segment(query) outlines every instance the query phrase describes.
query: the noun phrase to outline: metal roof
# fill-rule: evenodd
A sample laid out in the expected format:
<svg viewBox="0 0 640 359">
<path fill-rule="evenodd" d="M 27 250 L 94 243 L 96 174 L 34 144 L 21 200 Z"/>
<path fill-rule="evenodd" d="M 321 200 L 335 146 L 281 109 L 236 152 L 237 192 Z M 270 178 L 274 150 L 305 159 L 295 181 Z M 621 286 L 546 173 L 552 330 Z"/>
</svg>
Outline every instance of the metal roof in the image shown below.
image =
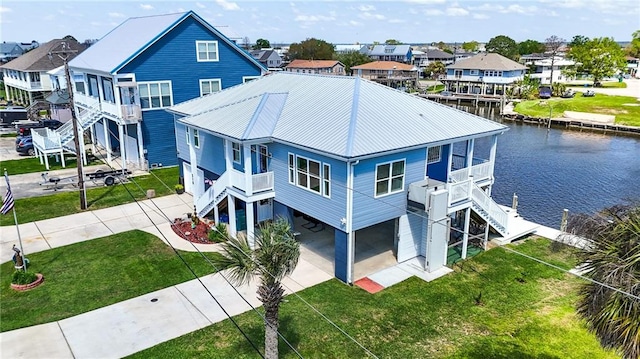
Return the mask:
<svg viewBox="0 0 640 359">
<path fill-rule="evenodd" d="M 357 77 L 316 75 L 280 72 L 206 96 L 175 105 L 169 111 L 187 116 L 177 121 L 225 136 L 243 140 L 268 138 L 274 141 L 297 145 L 343 158 L 357 158 L 401 149 L 446 143 L 454 139 L 478 137 L 506 131 L 507 127 L 492 121 Z"/>
<path fill-rule="evenodd" d="M 369 55 L 381 56 L 396 55 L 401 55 L 406 56 L 411 49 L 411 45 L 400 44 L 402 45 L 396 45 L 380 44 L 373 47 L 369 53 Z"/>
<path fill-rule="evenodd" d="M 240 53 L 260 67 L 265 68 L 260 63 L 230 40 L 219 31 L 207 23 L 192 11 L 188 12 L 130 18 L 126 20 L 69 63 L 70 67 L 95 70 L 114 74 L 177 25 L 189 17 L 194 18 L 230 45 L 237 48 Z"/>
<path fill-rule="evenodd" d="M 446 67 L 448 69 L 467 69 L 490 70 L 499 70 L 503 71 L 520 70 L 525 70 L 528 68 L 521 64 L 496 53 L 483 53 L 471 57 L 459 60 L 457 62 Z"/>
</svg>

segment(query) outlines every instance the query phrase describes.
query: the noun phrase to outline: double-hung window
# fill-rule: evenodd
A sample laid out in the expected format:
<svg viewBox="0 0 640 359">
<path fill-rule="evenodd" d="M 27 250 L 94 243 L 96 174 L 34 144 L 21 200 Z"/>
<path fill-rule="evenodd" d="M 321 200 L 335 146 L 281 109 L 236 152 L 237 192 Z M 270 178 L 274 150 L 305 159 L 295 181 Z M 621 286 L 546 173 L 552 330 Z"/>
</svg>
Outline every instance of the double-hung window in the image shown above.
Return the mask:
<svg viewBox="0 0 640 359">
<path fill-rule="evenodd" d="M 185 127 L 186 139 L 186 143 L 188 146 L 191 142 L 191 137 L 190 139 L 191 133 L 190 129 L 189 127 Z"/>
<path fill-rule="evenodd" d="M 197 129 L 193 129 L 193 143 L 196 148 L 199 148 L 199 131 Z"/>
<path fill-rule="evenodd" d="M 375 197 L 378 197 L 403 191 L 404 187 L 405 165 L 404 159 L 399 161 L 379 164 L 376 167 Z"/>
<path fill-rule="evenodd" d="M 241 148 L 240 143 L 234 142 L 232 142 L 232 150 L 233 162 L 236 163 L 241 163 Z"/>
<path fill-rule="evenodd" d="M 319 194 L 326 197 L 330 197 L 331 192 L 330 165 L 311 159 L 295 155 L 290 153 L 288 157 L 289 163 L 289 182 L 298 186 Z"/>
<path fill-rule="evenodd" d="M 200 62 L 210 62 L 219 60 L 218 51 L 218 41 L 196 41 L 197 61 Z"/>
<path fill-rule="evenodd" d="M 144 109 L 153 109 L 173 106 L 172 98 L 171 81 L 163 81 L 159 82 L 139 83 L 138 86 L 141 108 Z"/>
<path fill-rule="evenodd" d="M 440 162 L 441 158 L 441 146 L 437 146 L 435 147 L 430 147 L 428 148 L 427 159 L 427 164 L 436 163 Z"/>
<path fill-rule="evenodd" d="M 202 79 L 204 80 L 200 80 L 200 96 L 204 96 L 211 93 L 217 92 L 221 90 L 221 80 L 219 79 Z"/>
</svg>

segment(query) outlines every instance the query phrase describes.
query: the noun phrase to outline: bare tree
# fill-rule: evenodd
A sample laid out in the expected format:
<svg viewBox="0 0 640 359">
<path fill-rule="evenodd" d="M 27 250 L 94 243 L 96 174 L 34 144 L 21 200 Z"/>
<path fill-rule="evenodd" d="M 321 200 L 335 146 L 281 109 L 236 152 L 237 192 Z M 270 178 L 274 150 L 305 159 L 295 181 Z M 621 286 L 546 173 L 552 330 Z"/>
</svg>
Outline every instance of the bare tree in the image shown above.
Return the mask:
<svg viewBox="0 0 640 359">
<path fill-rule="evenodd" d="M 545 40 L 545 46 L 547 53 L 550 53 L 551 57 L 551 67 L 550 86 L 554 85 L 553 84 L 553 76 L 554 70 L 555 60 L 560 48 L 566 41 L 566 40 L 555 35 L 553 35 Z"/>
</svg>

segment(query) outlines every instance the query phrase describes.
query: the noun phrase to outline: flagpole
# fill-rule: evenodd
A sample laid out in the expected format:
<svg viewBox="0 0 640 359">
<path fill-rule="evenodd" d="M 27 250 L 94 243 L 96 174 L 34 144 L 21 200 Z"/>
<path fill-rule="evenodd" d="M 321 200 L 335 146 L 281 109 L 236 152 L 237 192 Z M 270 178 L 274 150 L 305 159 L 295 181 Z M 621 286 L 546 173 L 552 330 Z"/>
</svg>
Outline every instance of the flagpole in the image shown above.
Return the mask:
<svg viewBox="0 0 640 359">
<path fill-rule="evenodd" d="M 26 273 L 26 264 L 24 252 L 19 228 L 17 218 L 15 207 L 15 202 L 13 206 L 12 205 L 12 210 L 18 238 L 20 249 L 20 254 L 22 258 L 22 268 Z M 8 174 L 5 168 L 4 173 L 5 179 L 7 186 L 7 190 L 11 192 Z"/>
</svg>

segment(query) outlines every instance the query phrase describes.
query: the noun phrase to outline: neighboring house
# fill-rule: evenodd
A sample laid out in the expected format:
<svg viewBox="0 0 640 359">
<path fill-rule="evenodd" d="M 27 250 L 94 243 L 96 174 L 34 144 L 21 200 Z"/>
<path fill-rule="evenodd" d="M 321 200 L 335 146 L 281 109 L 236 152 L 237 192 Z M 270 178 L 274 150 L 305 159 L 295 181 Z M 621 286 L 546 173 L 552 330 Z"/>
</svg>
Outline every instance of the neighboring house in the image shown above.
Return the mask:
<svg viewBox="0 0 640 359">
<path fill-rule="evenodd" d="M 4 63 L 12 60 L 18 57 L 24 53 L 24 49 L 16 42 L 2 42 L 0 45 L 0 62 Z"/>
<path fill-rule="evenodd" d="M 31 42 L 25 43 L 20 43 L 19 46 L 24 50 L 22 51 L 27 52 L 40 46 L 40 45 L 37 41 L 33 40 Z"/>
<path fill-rule="evenodd" d="M 626 68 L 627 68 L 626 72 L 632 77 L 636 77 L 640 78 L 640 59 L 629 56 L 626 56 L 626 64 L 627 62 Z"/>
<path fill-rule="evenodd" d="M 374 60 L 385 61 L 394 61 L 408 64 L 412 62 L 412 49 L 410 45 L 375 45 L 368 53 L 369 57 Z"/>
<path fill-rule="evenodd" d="M 375 61 L 352 67 L 352 75 L 360 77 L 387 85 L 394 88 L 399 88 L 418 85 L 417 84 L 419 73 L 418 68 L 412 65 L 391 61 Z"/>
<path fill-rule="evenodd" d="M 414 65 L 415 65 L 422 69 L 426 68 L 431 62 L 439 61 L 446 65 L 452 64 L 454 61 L 454 55 L 438 49 L 429 49 L 425 51 L 413 51 Z"/>
<path fill-rule="evenodd" d="M 144 169 L 177 164 L 173 118 L 165 109 L 177 103 L 212 93 L 257 78 L 266 72 L 265 67 L 193 12 L 183 13 L 130 18 L 118 26 L 68 64 L 72 73 L 73 98 L 78 116 L 83 129 L 90 132 L 94 145 L 98 145 L 97 151 L 103 151 L 108 162 L 117 158 L 123 167 Z M 64 150 L 73 151 L 69 145 L 74 133 L 64 126 L 58 132 L 59 137 L 37 144 L 35 148 L 44 153 L 59 153 Z"/>
<path fill-rule="evenodd" d="M 43 100 L 53 90 L 52 85 L 49 79 L 48 71 L 62 66 L 64 62 L 57 52 L 62 51 L 61 43 L 65 40 L 62 39 L 54 39 L 1 66 L 4 77 L 4 83 L 7 99 L 8 100 L 25 105 L 33 105 L 36 101 Z M 77 56 L 85 49 L 84 45 L 74 40 L 65 42 L 70 50 L 66 55 L 69 60 Z"/>
<path fill-rule="evenodd" d="M 546 59 L 535 61 L 532 64 L 535 68 L 534 72 L 530 74 L 530 77 L 539 79 L 541 84 L 551 84 L 551 80 L 552 58 L 546 58 Z M 565 59 L 561 57 L 556 57 L 553 60 L 553 83 L 560 82 L 565 82 L 571 79 L 566 78 L 562 71 L 575 65 L 574 61 Z"/>
<path fill-rule="evenodd" d="M 52 87 L 52 92 L 45 99 L 49 104 L 49 111 L 48 111 L 50 118 L 58 120 L 62 122 L 67 122 L 71 120 L 70 97 L 67 87 L 66 78 L 64 71 L 64 65 L 47 72 L 49 76 Z"/>
<path fill-rule="evenodd" d="M 479 52 L 474 52 L 466 51 L 461 49 L 457 49 L 454 53 L 454 62 L 465 59 L 470 58 L 477 55 L 478 53 Z"/>
<path fill-rule="evenodd" d="M 265 49 L 261 50 L 253 50 L 250 52 L 251 56 L 258 61 L 267 68 L 280 68 L 282 65 L 282 59 L 280 55 L 275 51 L 271 49 Z"/>
<path fill-rule="evenodd" d="M 318 74 L 333 75 L 345 75 L 345 66 L 340 61 L 334 60 L 303 60 L 297 59 L 286 65 L 285 70 L 287 72 Z"/>
<path fill-rule="evenodd" d="M 334 50 L 336 54 L 343 54 L 353 52 L 358 52 L 365 53 L 369 52 L 367 46 L 359 44 L 338 44 L 334 45 Z"/>
<path fill-rule="evenodd" d="M 543 53 L 534 53 L 530 54 L 526 54 L 521 56 L 519 60 L 519 62 L 526 65 L 530 65 L 537 61 L 543 60 L 549 57 L 549 56 Z"/>
<path fill-rule="evenodd" d="M 347 283 L 354 283 L 354 267 L 362 272 L 370 269 L 359 267 L 358 262 L 378 239 L 382 254 L 393 262 L 375 263 L 378 267 L 418 258 L 424 259 L 418 267 L 431 272 L 445 271 L 449 246 L 460 246 L 463 258 L 474 239 L 480 248 L 486 243 L 489 225 L 504 236 L 516 235 L 515 229 L 509 227 L 509 215 L 490 198 L 497 139 L 508 128 L 498 123 L 357 77 L 324 76 L 280 72 L 207 96 L 173 106 L 168 111 L 176 115 L 176 141 L 186 190 L 192 193 L 197 213 L 201 216 L 212 215 L 215 221 L 228 221 L 231 236 L 243 231 L 253 246 L 255 225 L 281 215 L 290 221 L 295 232 L 311 226 L 318 243 L 328 243 L 331 248 L 320 255 L 333 261 L 331 269 L 339 279 Z M 486 227 L 469 238 L 470 225 L 477 217 Z M 484 146 L 474 146 L 479 139 Z"/>
<path fill-rule="evenodd" d="M 469 58 L 457 61 L 453 64 L 446 67 L 447 71 L 446 78 L 442 80 L 445 84 L 448 90 L 455 93 L 472 94 L 491 95 L 504 94 L 506 86 L 523 79 L 527 69 L 527 67 L 496 53 L 482 53 Z"/>
</svg>

